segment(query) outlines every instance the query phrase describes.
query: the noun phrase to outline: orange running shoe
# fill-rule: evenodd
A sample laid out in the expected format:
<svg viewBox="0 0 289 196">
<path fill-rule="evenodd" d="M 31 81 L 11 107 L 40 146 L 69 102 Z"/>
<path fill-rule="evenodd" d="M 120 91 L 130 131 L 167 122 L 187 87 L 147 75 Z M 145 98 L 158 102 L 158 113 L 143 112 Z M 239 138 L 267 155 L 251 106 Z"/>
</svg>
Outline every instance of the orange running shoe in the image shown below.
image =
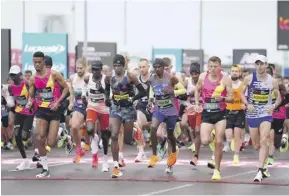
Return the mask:
<svg viewBox="0 0 289 196">
<path fill-rule="evenodd" d="M 171 153 L 168 158 L 167 163 L 168 166 L 171 167 L 176 163 L 176 158 L 177 160 L 176 156 L 177 158 L 176 151 L 175 153 Z"/>
<path fill-rule="evenodd" d="M 126 166 L 125 162 L 123 158 L 120 158 L 119 163 L 119 167 L 125 167 Z"/>
<path fill-rule="evenodd" d="M 81 158 L 81 157 L 85 155 L 85 150 L 81 149 L 83 148 L 78 147 L 75 153 L 75 156 L 73 162 L 75 163 L 79 163 Z"/>
<path fill-rule="evenodd" d="M 156 164 L 158 161 L 158 156 L 154 155 L 150 158 L 150 161 L 148 166 L 149 168 L 153 168 Z"/>
<path fill-rule="evenodd" d="M 114 167 L 113 172 L 111 177 L 113 178 L 117 178 L 123 175 L 122 174 L 122 173 L 118 167 Z"/>
<path fill-rule="evenodd" d="M 98 153 L 94 154 L 92 156 L 92 167 L 95 168 L 98 166 Z"/>
</svg>

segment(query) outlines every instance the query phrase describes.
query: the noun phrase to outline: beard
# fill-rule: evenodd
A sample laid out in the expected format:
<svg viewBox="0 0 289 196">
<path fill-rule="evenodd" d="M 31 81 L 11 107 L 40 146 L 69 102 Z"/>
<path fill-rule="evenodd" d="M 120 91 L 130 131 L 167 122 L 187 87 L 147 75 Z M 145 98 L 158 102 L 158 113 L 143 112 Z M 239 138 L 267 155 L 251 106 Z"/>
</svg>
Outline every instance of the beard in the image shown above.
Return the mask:
<svg viewBox="0 0 289 196">
<path fill-rule="evenodd" d="M 235 76 L 231 76 L 232 81 L 235 81 L 239 79 L 239 77 Z"/>
</svg>

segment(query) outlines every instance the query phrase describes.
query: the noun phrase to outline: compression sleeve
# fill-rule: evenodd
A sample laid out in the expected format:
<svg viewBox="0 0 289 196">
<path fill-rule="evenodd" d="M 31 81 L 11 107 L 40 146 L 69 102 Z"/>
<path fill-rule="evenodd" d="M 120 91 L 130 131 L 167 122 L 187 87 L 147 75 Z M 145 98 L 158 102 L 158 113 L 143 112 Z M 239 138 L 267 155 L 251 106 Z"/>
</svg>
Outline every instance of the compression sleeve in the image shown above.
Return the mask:
<svg viewBox="0 0 289 196">
<path fill-rule="evenodd" d="M 178 83 L 174 85 L 174 90 L 175 88 L 174 93 L 176 96 L 181 95 L 186 93 L 186 90 L 184 86 L 179 82 Z"/>
<path fill-rule="evenodd" d="M 138 92 L 132 99 L 133 103 L 134 101 L 146 96 L 146 92 L 143 86 L 141 85 L 143 84 L 138 83 L 140 84 L 136 85 L 136 87 L 138 91 Z"/>
</svg>

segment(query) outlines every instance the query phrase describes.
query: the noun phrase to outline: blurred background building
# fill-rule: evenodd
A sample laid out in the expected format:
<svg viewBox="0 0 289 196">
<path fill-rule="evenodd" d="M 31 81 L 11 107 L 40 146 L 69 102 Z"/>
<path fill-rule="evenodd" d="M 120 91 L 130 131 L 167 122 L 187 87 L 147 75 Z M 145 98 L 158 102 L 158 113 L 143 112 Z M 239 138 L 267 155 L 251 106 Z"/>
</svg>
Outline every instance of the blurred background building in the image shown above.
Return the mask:
<svg viewBox="0 0 289 196">
<path fill-rule="evenodd" d="M 255 53 L 264 50 L 270 62 L 278 65 L 280 74 L 288 73 L 284 69 L 289 67 L 288 56 L 288 45 L 280 44 L 277 51 L 277 30 L 280 26 L 280 17 L 278 13 L 278 4 L 276 0 L 268 1 L 257 0 L 253 1 L 242 0 L 234 1 L 206 1 L 178 0 L 158 1 L 132 0 L 128 1 L 118 0 L 68 1 L 39 1 L 11 1 L 1 1 L 1 29 L 11 29 L 11 54 L 12 64 L 22 64 L 23 37 L 22 33 L 67 33 L 67 45 L 69 69 L 68 74 L 74 71 L 75 46 L 82 42 L 81 48 L 87 48 L 89 42 L 114 43 L 109 47 L 116 52 L 127 52 L 131 58 L 130 65 L 131 69 L 136 66 L 139 58 L 146 58 L 150 60 L 155 56 L 159 55 L 159 49 L 154 52 L 154 48 L 161 49 L 162 56 L 165 49 L 198 50 L 203 50 L 203 60 L 204 66 L 209 56 L 215 55 L 219 56 L 227 67 L 233 63 L 233 50 L 245 50 L 234 57 L 238 63 L 251 64 Z M 184 63 L 188 64 L 196 58 L 188 53 L 183 52 L 180 58 L 176 57 L 175 61 L 176 65 L 175 70 L 181 71 Z M 282 31 L 287 32 L 289 42 L 289 23 L 289 5 L 286 13 L 283 9 Z M 109 59 L 108 51 L 98 51 L 101 58 L 104 54 Z M 78 47 L 77 57 L 82 56 L 81 51 Z M 178 61 L 183 61 L 180 66 Z"/>
</svg>

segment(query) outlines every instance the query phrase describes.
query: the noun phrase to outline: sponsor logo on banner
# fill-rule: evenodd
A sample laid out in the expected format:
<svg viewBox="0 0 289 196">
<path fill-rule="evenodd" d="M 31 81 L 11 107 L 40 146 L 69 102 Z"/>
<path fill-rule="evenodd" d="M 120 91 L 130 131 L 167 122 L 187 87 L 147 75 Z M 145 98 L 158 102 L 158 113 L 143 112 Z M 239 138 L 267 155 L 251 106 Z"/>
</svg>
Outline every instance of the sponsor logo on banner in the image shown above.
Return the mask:
<svg viewBox="0 0 289 196">
<path fill-rule="evenodd" d="M 289 1 L 278 1 L 277 16 L 277 50 L 289 50 Z"/>
<path fill-rule="evenodd" d="M 201 66 L 201 71 L 203 71 L 204 55 L 204 54 L 203 50 L 183 50 L 183 71 L 187 74 L 185 75 L 190 75 L 190 66 L 192 62 L 198 62 Z"/>
<path fill-rule="evenodd" d="M 266 49 L 234 49 L 233 52 L 233 64 L 238 64 L 243 66 L 244 68 L 249 69 L 255 69 L 254 62 L 255 64 L 255 60 L 258 55 L 267 55 L 267 53 Z"/>
<path fill-rule="evenodd" d="M 23 72 L 26 70 L 30 70 L 35 73 L 33 62 L 33 54 L 38 51 L 42 51 L 45 55 L 49 55 L 53 60 L 53 64 L 52 69 L 60 73 L 63 73 L 64 77 L 67 78 L 68 62 L 68 39 L 67 34 L 47 33 L 23 33 L 22 54 L 22 61 L 23 59 L 22 68 Z"/>
<path fill-rule="evenodd" d="M 117 44 L 116 43 L 96 42 L 89 42 L 87 43 L 88 47 L 87 46 L 86 54 L 84 47 L 83 42 L 79 42 L 77 46 L 76 47 L 76 55 L 77 59 L 82 58 L 80 57 L 84 56 L 87 58 L 88 64 L 91 64 L 92 61 L 97 60 L 101 60 L 104 65 L 109 65 L 111 68 L 113 64 L 113 59 L 116 54 L 117 46 Z"/>
<path fill-rule="evenodd" d="M 6 81 L 8 77 L 9 73 L 9 71 L 11 63 L 10 51 L 11 49 L 11 30 L 9 29 L 1 29 L 1 84 L 6 84 Z"/>
<path fill-rule="evenodd" d="M 176 72 L 180 72 L 182 71 L 182 67 L 183 59 L 182 49 L 163 49 L 153 48 L 152 55 L 152 60 L 153 62 L 155 58 L 162 58 L 167 57 L 171 60 L 172 64 L 172 71 Z"/>
</svg>

